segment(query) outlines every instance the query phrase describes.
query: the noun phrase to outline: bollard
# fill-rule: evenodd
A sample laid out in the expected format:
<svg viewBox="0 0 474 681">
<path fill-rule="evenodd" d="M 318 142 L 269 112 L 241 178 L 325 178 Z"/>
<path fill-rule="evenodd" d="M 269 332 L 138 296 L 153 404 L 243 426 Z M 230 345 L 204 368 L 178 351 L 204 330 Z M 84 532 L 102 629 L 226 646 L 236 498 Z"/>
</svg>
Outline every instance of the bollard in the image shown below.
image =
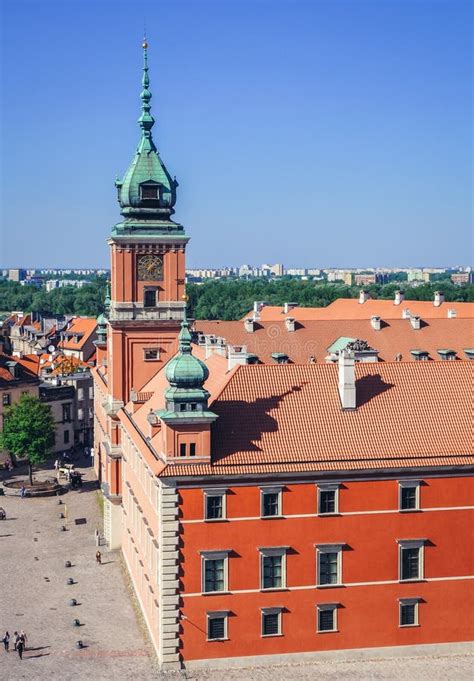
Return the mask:
<svg viewBox="0 0 474 681">
<path fill-rule="evenodd" d="M 69 585 L 73 585 L 74 583 L 74 582 L 73 578 L 68 578 L 67 580 L 67 584 Z"/>
<path fill-rule="evenodd" d="M 77 604 L 77 600 L 73 598 L 69 602 L 70 606 L 76 606 Z"/>
<path fill-rule="evenodd" d="M 60 531 L 64 532 L 66 531 L 66 527 L 64 525 L 60 527 Z"/>
<path fill-rule="evenodd" d="M 80 625 L 80 620 L 76 618 L 76 619 L 73 620 L 73 625 L 77 627 L 81 626 Z"/>
<path fill-rule="evenodd" d="M 63 503 L 61 499 L 58 500 L 58 505 L 62 505 Z"/>
<path fill-rule="evenodd" d="M 65 567 L 68 568 L 72 567 L 71 561 L 67 560 L 65 563 Z"/>
<path fill-rule="evenodd" d="M 64 513 L 61 512 L 59 515 L 60 519 L 64 519 L 65 515 L 64 517 Z"/>
<path fill-rule="evenodd" d="M 79 639 L 76 643 L 76 648 L 80 649 L 83 648 L 83 642 L 80 640 Z"/>
</svg>

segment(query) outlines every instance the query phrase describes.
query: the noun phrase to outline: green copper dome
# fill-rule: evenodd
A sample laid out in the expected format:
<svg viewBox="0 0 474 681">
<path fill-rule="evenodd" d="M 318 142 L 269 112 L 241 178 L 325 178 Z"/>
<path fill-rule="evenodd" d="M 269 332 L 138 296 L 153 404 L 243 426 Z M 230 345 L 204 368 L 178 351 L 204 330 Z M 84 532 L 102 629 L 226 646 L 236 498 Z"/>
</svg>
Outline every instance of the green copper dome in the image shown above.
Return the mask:
<svg viewBox="0 0 474 681">
<path fill-rule="evenodd" d="M 174 212 L 173 207 L 176 201 L 176 188 L 178 184 L 175 179 L 172 179 L 160 157 L 152 138 L 152 128 L 155 121 L 150 112 L 151 108 L 150 102 L 152 95 L 149 89 L 149 82 L 147 56 L 148 43 L 143 42 L 144 56 L 143 76 L 142 81 L 143 89 L 140 96 L 142 101 L 142 112 L 138 120 L 141 131 L 141 138 L 135 156 L 122 181 L 117 180 L 116 185 L 118 189 L 118 200 L 121 207 L 122 215 L 142 218 L 153 217 L 163 220 L 168 219 Z"/>
<path fill-rule="evenodd" d="M 187 320 L 183 320 L 179 337 L 179 352 L 174 358 L 169 361 L 166 367 L 166 377 L 171 387 L 166 394 L 167 398 L 174 396 L 183 389 L 202 398 L 206 393 L 206 400 L 209 394 L 202 387 L 209 375 L 209 371 L 205 363 L 192 355 L 191 340 L 191 336 Z"/>
</svg>

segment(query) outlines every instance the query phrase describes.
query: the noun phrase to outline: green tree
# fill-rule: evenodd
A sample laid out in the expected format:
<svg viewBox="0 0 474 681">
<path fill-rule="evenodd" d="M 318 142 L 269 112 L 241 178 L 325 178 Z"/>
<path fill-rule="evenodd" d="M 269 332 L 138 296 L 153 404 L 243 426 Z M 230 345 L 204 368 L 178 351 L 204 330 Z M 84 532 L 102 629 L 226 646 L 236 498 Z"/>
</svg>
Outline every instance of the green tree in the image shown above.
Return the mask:
<svg viewBox="0 0 474 681">
<path fill-rule="evenodd" d="M 51 452 L 55 441 L 55 426 L 50 407 L 44 404 L 36 397 L 29 394 L 23 394 L 20 399 L 5 411 L 3 431 L 0 435 L 0 445 L 17 457 L 26 457 L 28 461 L 30 484 L 33 484 L 33 466 L 42 464 L 47 459 Z"/>
</svg>

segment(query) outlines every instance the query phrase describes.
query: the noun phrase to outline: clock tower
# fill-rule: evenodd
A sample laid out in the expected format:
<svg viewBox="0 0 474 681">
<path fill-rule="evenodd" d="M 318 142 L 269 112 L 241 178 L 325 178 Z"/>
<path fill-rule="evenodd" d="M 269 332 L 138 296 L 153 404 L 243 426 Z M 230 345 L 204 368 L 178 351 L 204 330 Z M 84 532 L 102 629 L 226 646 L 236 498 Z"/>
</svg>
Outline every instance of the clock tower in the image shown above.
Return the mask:
<svg viewBox="0 0 474 681">
<path fill-rule="evenodd" d="M 131 392 L 139 393 L 158 368 L 177 352 L 180 325 L 184 317 L 185 249 L 188 239 L 182 226 L 171 219 L 176 199 L 177 180 L 171 177 L 161 158 L 152 138 L 152 129 L 155 121 L 151 113 L 148 67 L 148 45 L 145 39 L 143 43 L 142 111 L 138 120 L 141 132 L 141 137 L 134 157 L 122 180 L 117 180 L 118 199 L 123 220 L 114 227 L 108 243 L 111 249 L 111 299 L 108 317 L 110 333 L 107 358 L 110 398 L 116 407 L 129 401 Z"/>
</svg>

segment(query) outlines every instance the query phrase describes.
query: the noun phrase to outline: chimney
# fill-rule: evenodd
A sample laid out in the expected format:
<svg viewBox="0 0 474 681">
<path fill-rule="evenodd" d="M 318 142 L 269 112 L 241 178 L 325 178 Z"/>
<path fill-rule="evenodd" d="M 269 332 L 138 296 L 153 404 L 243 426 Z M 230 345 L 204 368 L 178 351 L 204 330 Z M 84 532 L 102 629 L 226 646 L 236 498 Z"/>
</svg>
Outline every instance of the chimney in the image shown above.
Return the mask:
<svg viewBox="0 0 474 681">
<path fill-rule="evenodd" d="M 154 411 L 153 412 L 152 408 L 147 416 L 147 420 L 149 424 L 149 438 L 153 438 L 160 429 L 161 424 L 160 420 Z"/>
<path fill-rule="evenodd" d="M 456 310 L 452 308 L 449 308 L 447 312 L 447 317 L 450 318 L 456 318 L 457 314 Z"/>
<path fill-rule="evenodd" d="M 244 324 L 245 330 L 250 333 L 254 332 L 255 328 L 255 318 L 250 318 L 250 317 L 245 319 Z"/>
<path fill-rule="evenodd" d="M 292 317 L 288 317 L 285 319 L 285 323 L 287 331 L 292 332 L 296 331 L 295 330 L 295 319 Z"/>
<path fill-rule="evenodd" d="M 411 326 L 416 330 L 420 329 L 421 325 L 421 320 L 419 316 L 418 315 L 414 315 L 410 317 Z"/>
<path fill-rule="evenodd" d="M 370 297 L 370 295 L 368 291 L 363 289 L 360 291 L 359 298 L 359 304 L 362 304 L 366 302 Z"/>
<path fill-rule="evenodd" d="M 405 319 L 410 319 L 411 315 L 411 313 L 409 309 L 408 308 L 404 308 L 403 310 L 402 308 L 402 318 Z"/>
<path fill-rule="evenodd" d="M 339 352 L 338 364 L 339 382 L 339 392 L 342 409 L 356 409 L 355 368 L 354 352 L 344 349 Z"/>
<path fill-rule="evenodd" d="M 284 305 L 284 314 L 288 314 L 292 309 L 298 306 L 298 303 L 296 302 L 285 302 Z"/>
<path fill-rule="evenodd" d="M 435 291 L 434 296 L 434 306 L 437 307 L 441 306 L 441 304 L 445 301 L 444 294 L 442 291 Z"/>
<path fill-rule="evenodd" d="M 381 318 L 378 316 L 372 316 L 370 322 L 371 320 L 371 325 L 374 330 L 380 330 L 381 328 Z"/>
<path fill-rule="evenodd" d="M 394 303 L 395 305 L 399 305 L 404 301 L 405 297 L 404 291 L 398 290 L 396 291 L 395 292 Z"/>
<path fill-rule="evenodd" d="M 243 365 L 248 364 L 249 355 L 247 352 L 247 346 L 236 346 L 228 345 L 227 348 L 228 366 L 228 370 L 231 370 L 234 366 L 239 365 Z"/>
</svg>

